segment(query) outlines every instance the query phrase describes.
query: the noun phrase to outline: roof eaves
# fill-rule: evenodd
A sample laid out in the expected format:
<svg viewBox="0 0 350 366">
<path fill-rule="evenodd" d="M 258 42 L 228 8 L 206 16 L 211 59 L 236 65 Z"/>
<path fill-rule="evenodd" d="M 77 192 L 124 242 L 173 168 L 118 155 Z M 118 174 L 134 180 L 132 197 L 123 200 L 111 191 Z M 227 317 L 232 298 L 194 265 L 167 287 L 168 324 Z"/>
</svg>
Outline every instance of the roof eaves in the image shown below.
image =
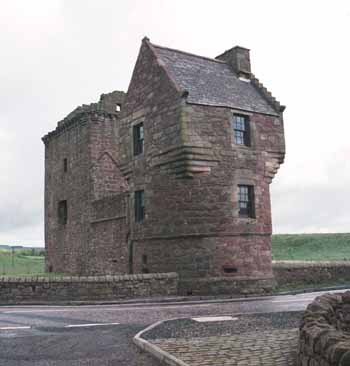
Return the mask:
<svg viewBox="0 0 350 366">
<path fill-rule="evenodd" d="M 206 106 L 211 107 L 224 108 L 228 108 L 241 111 L 243 112 L 254 113 L 256 113 L 271 116 L 278 116 L 279 114 L 278 112 L 274 113 L 271 113 L 263 112 L 247 108 L 238 107 L 233 105 L 226 104 L 222 104 L 206 102 L 196 102 L 188 100 L 186 100 L 187 105 L 188 104 Z M 280 106 L 283 107 L 285 106 Z"/>
</svg>

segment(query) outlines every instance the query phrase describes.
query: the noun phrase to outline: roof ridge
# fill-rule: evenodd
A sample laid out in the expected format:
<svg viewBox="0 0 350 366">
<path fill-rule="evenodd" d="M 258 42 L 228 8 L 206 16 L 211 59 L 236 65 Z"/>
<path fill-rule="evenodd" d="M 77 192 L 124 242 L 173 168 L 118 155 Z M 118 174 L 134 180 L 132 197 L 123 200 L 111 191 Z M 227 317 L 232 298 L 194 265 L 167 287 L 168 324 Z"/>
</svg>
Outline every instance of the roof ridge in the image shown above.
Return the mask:
<svg viewBox="0 0 350 366">
<path fill-rule="evenodd" d="M 158 48 L 176 52 L 191 56 L 201 58 L 206 60 L 215 62 L 223 64 L 228 64 L 224 61 L 220 60 L 217 59 L 199 55 L 185 51 L 184 51 L 177 49 L 166 47 L 150 43 L 154 48 Z"/>
</svg>

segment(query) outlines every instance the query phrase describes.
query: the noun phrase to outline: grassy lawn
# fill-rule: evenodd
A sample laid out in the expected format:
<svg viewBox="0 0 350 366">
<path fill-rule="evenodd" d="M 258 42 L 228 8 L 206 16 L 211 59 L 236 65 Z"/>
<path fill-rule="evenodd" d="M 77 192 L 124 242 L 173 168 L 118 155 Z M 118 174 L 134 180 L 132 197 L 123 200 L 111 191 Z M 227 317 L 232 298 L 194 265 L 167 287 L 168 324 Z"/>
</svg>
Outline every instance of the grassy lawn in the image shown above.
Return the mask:
<svg viewBox="0 0 350 366">
<path fill-rule="evenodd" d="M 44 256 L 38 256 L 26 255 L 20 250 L 13 252 L 9 250 L 0 250 L 0 275 L 10 276 L 31 275 L 40 275 L 44 273 Z"/>
<path fill-rule="evenodd" d="M 342 233 L 340 234 L 309 234 L 277 235 L 273 235 L 272 240 L 272 251 L 274 260 L 313 260 L 317 261 L 350 260 L 350 233 Z"/>
</svg>

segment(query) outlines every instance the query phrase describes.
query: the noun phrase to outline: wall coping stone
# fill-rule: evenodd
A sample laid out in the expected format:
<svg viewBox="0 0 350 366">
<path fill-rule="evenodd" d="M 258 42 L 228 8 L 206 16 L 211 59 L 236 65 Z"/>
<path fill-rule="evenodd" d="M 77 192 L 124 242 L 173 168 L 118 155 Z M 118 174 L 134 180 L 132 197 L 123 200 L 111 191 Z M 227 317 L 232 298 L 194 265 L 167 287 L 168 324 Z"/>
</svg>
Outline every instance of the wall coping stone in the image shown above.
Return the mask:
<svg viewBox="0 0 350 366">
<path fill-rule="evenodd" d="M 273 268 L 300 268 L 319 267 L 323 267 L 327 268 L 332 267 L 350 267 L 350 261 L 298 261 L 300 260 L 296 261 L 286 260 L 288 261 L 272 261 L 272 264 Z"/>
<path fill-rule="evenodd" d="M 97 283 L 112 282 L 133 281 L 146 280 L 159 279 L 178 278 L 178 274 L 174 272 L 168 273 L 158 273 L 142 274 L 120 275 L 89 276 L 53 276 L 45 277 L 41 276 L 27 277 L 14 277 L 0 276 L 0 282 L 9 283 L 41 283 L 64 282 L 68 283 L 79 282 L 90 282 Z"/>
</svg>

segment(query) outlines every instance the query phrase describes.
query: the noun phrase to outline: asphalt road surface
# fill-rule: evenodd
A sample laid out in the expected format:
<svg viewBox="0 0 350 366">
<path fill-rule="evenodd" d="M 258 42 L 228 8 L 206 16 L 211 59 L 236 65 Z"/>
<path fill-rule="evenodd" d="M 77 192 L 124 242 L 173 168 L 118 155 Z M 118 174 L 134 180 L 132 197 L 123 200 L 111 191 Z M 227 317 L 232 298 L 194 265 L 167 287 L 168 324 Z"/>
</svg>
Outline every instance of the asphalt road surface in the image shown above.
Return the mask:
<svg viewBox="0 0 350 366">
<path fill-rule="evenodd" d="M 77 365 L 96 366 L 160 366 L 158 362 L 146 354 L 139 351 L 132 343 L 133 336 L 139 331 L 156 321 L 181 317 L 191 317 L 209 315 L 236 315 L 242 313 L 289 311 L 303 310 L 319 293 L 313 293 L 291 296 L 284 296 L 260 298 L 248 301 L 226 301 L 218 302 L 210 301 L 166 303 L 82 306 L 16 306 L 0 307 L 0 366 L 73 366 Z"/>
</svg>

